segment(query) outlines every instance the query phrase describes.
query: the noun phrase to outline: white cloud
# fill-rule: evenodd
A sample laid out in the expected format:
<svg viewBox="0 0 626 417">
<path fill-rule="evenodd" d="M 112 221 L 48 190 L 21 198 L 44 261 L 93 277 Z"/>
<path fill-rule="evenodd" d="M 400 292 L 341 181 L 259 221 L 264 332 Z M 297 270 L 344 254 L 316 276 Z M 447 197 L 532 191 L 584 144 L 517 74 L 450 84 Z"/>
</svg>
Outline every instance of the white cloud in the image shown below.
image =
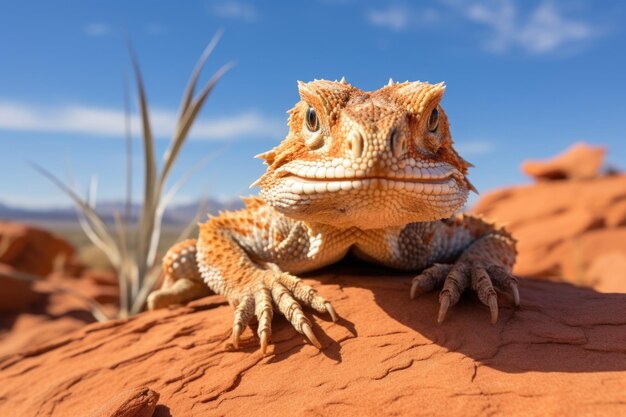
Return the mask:
<svg viewBox="0 0 626 417">
<path fill-rule="evenodd" d="M 369 23 L 373 25 L 389 29 L 398 32 L 408 29 L 411 24 L 426 24 L 435 22 L 439 20 L 440 16 L 438 11 L 432 8 L 426 9 L 416 10 L 400 5 L 390 5 L 387 9 L 369 10 L 366 14 L 366 18 Z"/>
<path fill-rule="evenodd" d="M 416 26 L 429 27 L 433 30 L 447 30 L 457 17 L 481 25 L 487 28 L 487 38 L 484 43 L 487 50 L 494 52 L 502 52 L 517 48 L 536 54 L 543 54 L 562 50 L 599 35 L 602 30 L 581 19 L 576 19 L 566 16 L 557 5 L 556 0 L 539 0 L 531 10 L 521 8 L 524 3 L 519 0 L 440 0 L 440 5 L 422 9 L 400 4 L 393 4 L 383 9 L 368 10 L 365 17 L 370 24 L 398 32 L 404 31 Z"/>
<path fill-rule="evenodd" d="M 111 34 L 112 32 L 110 27 L 104 24 L 100 23 L 92 23 L 85 26 L 84 30 L 87 35 L 92 36 L 106 36 Z"/>
<path fill-rule="evenodd" d="M 532 11 L 525 16 L 520 13 L 516 3 L 512 0 L 492 0 L 490 1 L 472 2 L 464 6 L 465 16 L 470 20 L 485 25 L 491 29 L 490 39 L 485 43 L 488 49 L 494 51 L 504 51 L 516 46 L 536 54 L 547 53 L 575 43 L 589 39 L 596 35 L 596 31 L 588 23 L 578 20 L 571 19 L 562 15 L 553 1 L 549 0 L 544 0 Z"/>
<path fill-rule="evenodd" d="M 410 13 L 404 8 L 399 6 L 391 6 L 385 10 L 372 10 L 368 11 L 366 16 L 369 22 L 374 25 L 390 29 L 396 31 L 404 30 L 408 26 Z"/>
<path fill-rule="evenodd" d="M 218 17 L 223 18 L 236 19 L 250 22 L 258 19 L 258 14 L 255 8 L 252 4 L 229 0 L 220 2 L 211 6 L 210 10 L 212 14 Z"/>
<path fill-rule="evenodd" d="M 125 130 L 125 113 L 121 110 L 78 105 L 61 107 L 41 107 L 0 100 L 0 130 L 81 134 L 95 136 L 108 136 L 123 137 Z M 257 111 L 252 110 L 235 115 L 210 119 L 198 119 L 190 133 L 190 138 L 201 140 L 227 140 L 247 137 L 254 138 L 280 137 L 286 130 L 284 122 L 262 116 Z M 156 138 L 169 138 L 173 134 L 177 118 L 176 112 L 160 109 L 151 109 L 151 118 L 153 133 Z M 131 121 L 134 135 L 140 135 L 140 117 L 136 114 L 132 114 Z"/>
<path fill-rule="evenodd" d="M 590 38 L 596 34 L 591 26 L 586 23 L 567 19 L 560 15 L 558 11 L 553 5 L 548 3 L 541 6 L 535 10 L 531 19 L 521 32 L 518 40 L 534 52 L 546 52 L 557 48 L 566 43 L 585 40 Z"/>
<path fill-rule="evenodd" d="M 494 143 L 488 141 L 480 140 L 478 141 L 460 141 L 456 143 L 454 147 L 461 156 L 473 156 L 489 154 L 495 151 L 496 147 Z"/>
</svg>

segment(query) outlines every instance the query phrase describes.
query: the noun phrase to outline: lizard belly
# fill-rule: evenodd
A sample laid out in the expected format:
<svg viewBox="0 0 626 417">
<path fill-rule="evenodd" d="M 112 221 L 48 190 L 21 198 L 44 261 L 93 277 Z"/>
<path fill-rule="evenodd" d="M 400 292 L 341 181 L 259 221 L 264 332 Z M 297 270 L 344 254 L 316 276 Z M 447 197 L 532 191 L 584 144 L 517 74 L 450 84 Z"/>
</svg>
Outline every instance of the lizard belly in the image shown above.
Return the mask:
<svg viewBox="0 0 626 417">
<path fill-rule="evenodd" d="M 286 261 L 277 263 L 281 270 L 294 274 L 309 272 L 331 265 L 339 261 L 345 257 L 348 251 L 348 249 L 341 251 L 337 251 L 327 252 L 307 260 Z"/>
<path fill-rule="evenodd" d="M 277 265 L 284 271 L 296 274 L 315 270 L 335 263 L 344 258 L 357 239 L 357 235 L 354 230 L 329 229 L 319 230 L 307 228 L 305 233 L 291 234 L 287 240 L 278 247 L 278 250 L 273 257 Z"/>
<path fill-rule="evenodd" d="M 403 270 L 415 270 L 425 268 L 419 257 L 409 257 L 405 254 L 401 244 L 400 235 L 404 227 L 396 227 L 398 228 L 380 229 L 363 231 L 360 235 L 358 240 L 352 249 L 352 253 L 360 259 L 385 266 L 391 268 Z"/>
</svg>

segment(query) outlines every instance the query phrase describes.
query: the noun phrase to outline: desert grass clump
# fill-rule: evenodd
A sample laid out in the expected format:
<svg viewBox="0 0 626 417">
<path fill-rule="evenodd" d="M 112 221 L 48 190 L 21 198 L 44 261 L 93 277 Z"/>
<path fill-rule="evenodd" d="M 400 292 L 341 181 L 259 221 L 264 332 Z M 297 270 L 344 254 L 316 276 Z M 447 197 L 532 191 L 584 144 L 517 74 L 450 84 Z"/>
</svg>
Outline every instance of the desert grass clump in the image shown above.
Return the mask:
<svg viewBox="0 0 626 417">
<path fill-rule="evenodd" d="M 91 242 L 106 254 L 117 274 L 120 294 L 118 316 L 122 318 L 142 311 L 148 296 L 157 282 L 161 272 L 160 261 L 157 257 L 157 250 L 161 236 L 162 219 L 166 207 L 183 184 L 202 164 L 195 165 L 167 190 L 166 185 L 175 162 L 202 107 L 220 79 L 233 66 L 229 64 L 221 67 L 194 97 L 194 94 L 201 71 L 221 36 L 219 32 L 211 41 L 201 56 L 192 73 L 182 98 L 177 123 L 168 148 L 164 154 L 161 168 L 157 164 L 149 107 L 139 65 L 134 50 L 130 48 L 133 69 L 138 92 L 144 163 L 143 195 L 138 220 L 134 222 L 130 213 L 132 180 L 130 118 L 128 94 L 126 94 L 127 188 L 125 216 L 116 212 L 114 226 L 110 227 L 97 212 L 95 206 L 95 182 L 90 188 L 85 198 L 44 168 L 35 166 L 37 170 L 50 180 L 72 199 L 76 206 L 80 226 Z M 181 239 L 189 234 L 197 221 L 198 215 L 181 234 Z M 96 314 L 98 320 L 107 319 L 101 314 Z M 103 310 L 98 306 L 99 313 Z"/>
</svg>

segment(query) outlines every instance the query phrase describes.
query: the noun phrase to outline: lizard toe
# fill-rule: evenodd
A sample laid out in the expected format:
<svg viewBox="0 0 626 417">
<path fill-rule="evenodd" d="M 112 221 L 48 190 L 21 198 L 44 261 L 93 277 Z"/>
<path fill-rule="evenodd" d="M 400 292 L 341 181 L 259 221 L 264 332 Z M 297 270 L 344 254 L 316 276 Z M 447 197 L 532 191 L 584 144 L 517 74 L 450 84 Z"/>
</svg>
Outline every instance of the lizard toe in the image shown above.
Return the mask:
<svg viewBox="0 0 626 417">
<path fill-rule="evenodd" d="M 510 294 L 516 307 L 520 306 L 520 298 L 518 286 L 519 286 L 517 278 L 513 276 L 509 270 L 498 265 L 492 265 L 486 268 L 486 269 L 496 290 L 500 291 L 503 293 Z"/>
<path fill-rule="evenodd" d="M 234 321 L 231 339 L 233 344 L 235 348 L 239 348 L 239 341 L 241 334 L 248 324 L 253 314 L 254 308 L 254 298 L 250 295 L 245 295 L 242 299 L 238 304 L 235 309 L 234 317 Z"/>
<path fill-rule="evenodd" d="M 410 298 L 413 299 L 417 296 L 427 293 L 442 287 L 446 278 L 453 266 L 450 264 L 434 264 L 434 265 L 426 269 L 419 275 L 413 278 L 410 293 Z"/>
<path fill-rule="evenodd" d="M 319 349 L 321 349 L 321 345 L 313 333 L 310 320 L 305 315 L 300 305 L 292 296 L 287 288 L 280 283 L 278 279 L 273 282 L 271 289 L 272 297 L 279 310 L 290 322 L 296 331 L 306 336 L 309 341 Z"/>
<path fill-rule="evenodd" d="M 491 316 L 491 323 L 496 323 L 498 316 L 498 312 L 497 295 L 492 283 L 492 281 L 489 275 L 485 269 L 481 267 L 473 267 L 471 270 L 471 284 L 472 288 L 476 293 L 480 301 L 485 305 L 489 307 Z"/>
<path fill-rule="evenodd" d="M 293 296 L 296 300 L 305 305 L 308 306 L 321 313 L 328 313 L 331 317 L 332 321 L 335 322 L 338 320 L 338 316 L 331 303 L 317 293 L 315 289 L 305 283 L 300 279 L 288 273 L 280 273 L 277 278 L 279 283 L 285 287 Z"/>
<path fill-rule="evenodd" d="M 271 335 L 271 323 L 273 316 L 272 298 L 269 290 L 263 286 L 259 286 L 255 292 L 254 296 L 255 306 L 255 312 L 258 322 L 257 334 L 259 338 L 262 353 L 265 355 L 267 351 L 268 342 Z"/>
</svg>

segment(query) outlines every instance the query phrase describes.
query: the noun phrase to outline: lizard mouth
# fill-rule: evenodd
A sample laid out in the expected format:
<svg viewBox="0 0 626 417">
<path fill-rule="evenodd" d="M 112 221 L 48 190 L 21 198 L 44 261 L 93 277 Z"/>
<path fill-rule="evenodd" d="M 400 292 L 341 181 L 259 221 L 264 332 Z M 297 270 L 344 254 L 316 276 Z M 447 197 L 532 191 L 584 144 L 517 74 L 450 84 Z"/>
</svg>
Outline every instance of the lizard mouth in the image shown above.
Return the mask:
<svg viewBox="0 0 626 417">
<path fill-rule="evenodd" d="M 295 194 L 310 194 L 334 192 L 358 190 L 382 190 L 389 191 L 393 190 L 436 195 L 443 194 L 449 194 L 458 192 L 459 188 L 457 182 L 457 172 L 451 172 L 447 175 L 434 178 L 405 178 L 374 176 L 347 178 L 315 178 L 301 177 L 293 174 L 284 176 L 282 179 L 287 187 Z"/>
<path fill-rule="evenodd" d="M 461 172 L 450 164 L 426 165 L 419 166 L 413 163 L 400 167 L 392 167 L 386 172 L 381 175 L 370 175 L 364 170 L 357 170 L 349 168 L 339 163 L 328 166 L 286 165 L 275 170 L 275 174 L 290 192 L 300 195 L 307 194 L 338 193 L 359 190 L 386 192 L 395 191 L 429 195 L 446 195 L 458 193 L 465 178 Z"/>
</svg>

